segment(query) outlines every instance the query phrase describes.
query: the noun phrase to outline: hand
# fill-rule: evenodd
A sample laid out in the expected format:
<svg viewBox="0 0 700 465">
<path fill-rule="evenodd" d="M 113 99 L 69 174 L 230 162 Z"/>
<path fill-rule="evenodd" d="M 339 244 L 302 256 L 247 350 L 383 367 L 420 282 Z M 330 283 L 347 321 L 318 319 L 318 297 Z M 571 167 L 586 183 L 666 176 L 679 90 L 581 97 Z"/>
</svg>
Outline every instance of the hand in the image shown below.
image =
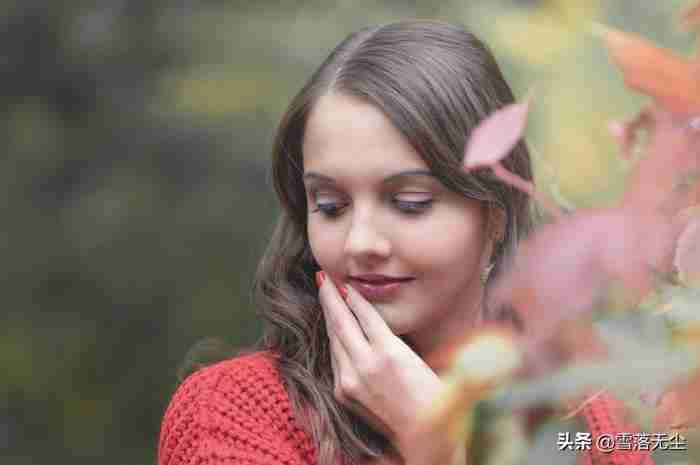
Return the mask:
<svg viewBox="0 0 700 465">
<path fill-rule="evenodd" d="M 415 422 L 419 412 L 427 409 L 443 387 L 443 383 L 437 375 L 413 350 L 394 334 L 373 306 L 359 293 L 349 286 L 343 286 L 348 291 L 345 302 L 338 289 L 326 275 L 320 275 L 319 298 L 324 314 L 330 344 L 335 396 L 338 401 L 360 416 L 387 437 L 400 455 L 409 462 L 408 452 L 416 445 L 411 433 L 415 428 Z"/>
</svg>

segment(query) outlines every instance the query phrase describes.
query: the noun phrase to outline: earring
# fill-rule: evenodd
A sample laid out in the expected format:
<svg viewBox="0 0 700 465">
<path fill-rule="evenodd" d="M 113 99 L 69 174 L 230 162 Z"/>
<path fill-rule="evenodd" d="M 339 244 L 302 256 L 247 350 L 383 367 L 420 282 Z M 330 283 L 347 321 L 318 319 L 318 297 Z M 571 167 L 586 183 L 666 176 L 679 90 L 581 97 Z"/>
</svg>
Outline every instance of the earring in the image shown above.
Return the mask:
<svg viewBox="0 0 700 465">
<path fill-rule="evenodd" d="M 480 276 L 480 279 L 482 284 L 486 284 L 487 283 L 494 265 L 493 263 L 492 263 L 482 269 Z"/>
</svg>

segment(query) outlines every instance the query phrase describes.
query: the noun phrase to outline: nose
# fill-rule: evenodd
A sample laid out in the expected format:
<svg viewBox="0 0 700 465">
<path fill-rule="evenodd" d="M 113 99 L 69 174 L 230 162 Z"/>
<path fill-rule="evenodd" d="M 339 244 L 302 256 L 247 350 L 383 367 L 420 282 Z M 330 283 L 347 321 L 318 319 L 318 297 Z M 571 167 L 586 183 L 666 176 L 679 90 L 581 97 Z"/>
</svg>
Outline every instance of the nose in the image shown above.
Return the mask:
<svg viewBox="0 0 700 465">
<path fill-rule="evenodd" d="M 389 257 L 392 252 L 392 245 L 389 239 L 386 226 L 382 224 L 380 216 L 376 211 L 371 208 L 360 208 L 354 205 L 351 222 L 346 237 L 344 251 L 347 256 L 360 263 L 367 265 L 381 261 Z"/>
</svg>

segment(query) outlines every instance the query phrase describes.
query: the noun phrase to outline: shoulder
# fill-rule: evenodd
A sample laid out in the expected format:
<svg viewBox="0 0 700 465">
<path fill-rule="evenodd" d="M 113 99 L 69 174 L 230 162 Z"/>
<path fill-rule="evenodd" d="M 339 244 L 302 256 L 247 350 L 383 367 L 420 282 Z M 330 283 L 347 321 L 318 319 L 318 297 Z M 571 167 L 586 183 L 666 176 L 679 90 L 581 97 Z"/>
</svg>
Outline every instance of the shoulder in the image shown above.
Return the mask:
<svg viewBox="0 0 700 465">
<path fill-rule="evenodd" d="M 190 374 L 178 388 L 173 396 L 169 409 L 177 405 L 181 407 L 194 401 L 202 400 L 202 393 L 211 394 L 220 393 L 223 397 L 216 400 L 205 396 L 208 403 L 222 402 L 227 400 L 234 403 L 246 397 L 252 397 L 261 396 L 261 389 L 272 389 L 286 398 L 277 366 L 277 356 L 270 352 L 256 352 L 221 361 Z"/>
<path fill-rule="evenodd" d="M 175 465 L 192 461 L 199 463 L 254 463 L 270 461 L 305 464 L 310 463 L 313 450 L 311 439 L 297 424 L 277 366 L 277 355 L 270 352 L 255 352 L 219 362 L 193 373 L 177 388 L 165 413 L 161 427 L 158 457 L 158 465 Z"/>
</svg>

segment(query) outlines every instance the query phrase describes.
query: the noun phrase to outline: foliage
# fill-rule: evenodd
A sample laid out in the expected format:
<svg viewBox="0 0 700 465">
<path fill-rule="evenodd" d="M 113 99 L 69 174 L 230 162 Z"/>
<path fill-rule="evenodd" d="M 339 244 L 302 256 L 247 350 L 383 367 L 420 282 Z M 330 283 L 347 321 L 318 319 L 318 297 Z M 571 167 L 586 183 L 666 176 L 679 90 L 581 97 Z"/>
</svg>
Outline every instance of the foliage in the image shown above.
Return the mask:
<svg viewBox="0 0 700 465">
<path fill-rule="evenodd" d="M 700 92 L 700 63 L 697 56 L 684 57 L 635 35 L 599 25 L 593 29 L 601 36 L 630 89 L 652 97 L 633 120 L 609 125 L 624 158 L 631 158 L 632 146 L 641 152 L 634 162 L 626 188 L 615 205 L 561 212 L 553 200 L 535 190 L 533 185 L 506 171 L 500 163 L 524 132 L 528 103 L 515 104 L 501 109 L 482 122 L 472 134 L 465 150 L 464 170 L 491 169 L 501 180 L 546 202 L 552 220 L 527 237 L 513 258 L 513 265 L 497 280 L 491 293 L 494 305 L 515 308 L 525 329 L 521 334 L 501 334 L 499 354 L 521 352 L 523 361 L 514 365 L 493 364 L 476 349 L 483 337 L 493 337 L 491 328 L 476 329 L 457 347 L 449 378 L 453 387 L 426 417 L 425 425 L 463 423 L 472 425 L 478 398 L 490 406 L 495 418 L 479 417 L 482 422 L 548 407 L 553 412 L 569 411 L 569 415 L 545 415 L 528 427 L 537 430 L 541 425 L 570 418 L 604 392 L 612 392 L 626 401 L 645 432 L 680 430 L 692 436 L 700 425 L 700 371 L 697 335 L 700 298 L 697 249 L 700 245 L 697 210 L 700 205 Z M 566 458 L 545 457 L 537 446 L 520 451 L 526 456 L 508 463 L 554 463 Z M 699 4 L 682 15 L 685 25 L 699 23 Z M 491 456 L 503 453 L 498 449 L 477 454 L 476 463 L 495 463 Z M 460 439 L 476 446 L 472 427 L 463 428 Z M 496 429 L 504 445 L 513 431 L 503 427 Z M 475 376 L 474 365 L 491 368 L 481 376 Z M 574 2 L 551 2 L 564 12 Z M 690 460 L 685 454 L 675 454 L 673 461 Z M 657 329 L 651 338 L 647 330 L 656 323 Z M 464 353 L 472 354 L 465 362 Z"/>
</svg>

